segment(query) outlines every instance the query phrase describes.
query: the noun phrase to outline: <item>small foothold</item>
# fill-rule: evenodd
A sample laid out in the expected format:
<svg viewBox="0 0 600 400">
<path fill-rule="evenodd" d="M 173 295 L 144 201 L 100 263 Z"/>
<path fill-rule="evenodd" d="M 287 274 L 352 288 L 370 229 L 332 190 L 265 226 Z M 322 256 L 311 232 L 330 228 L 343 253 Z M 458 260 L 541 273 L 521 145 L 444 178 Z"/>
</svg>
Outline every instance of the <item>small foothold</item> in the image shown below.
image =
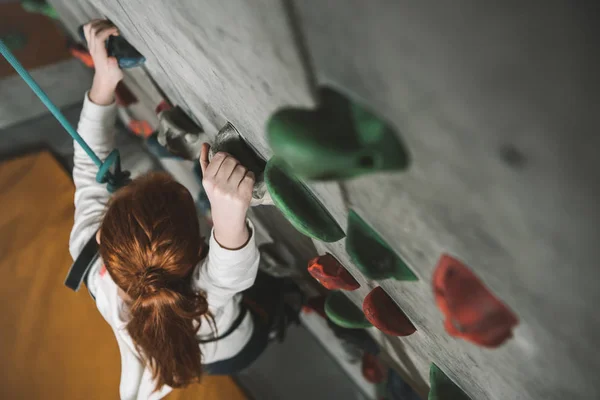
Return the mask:
<svg viewBox="0 0 600 400">
<path fill-rule="evenodd" d="M 341 292 L 336 291 L 329 294 L 326 300 L 325 307 L 325 311 L 329 319 L 337 325 L 346 328 L 356 329 L 361 328 L 367 328 L 372 326 L 363 313 L 348 297 Z"/>
<path fill-rule="evenodd" d="M 377 280 L 389 278 L 393 278 L 398 280 L 415 281 L 419 279 L 397 253 L 383 240 L 380 235 L 376 232 L 354 211 L 350 210 L 348 216 L 348 235 L 346 241 L 346 250 L 356 265 L 367 278 Z"/>
<path fill-rule="evenodd" d="M 343 179 L 377 171 L 406 169 L 409 163 L 409 155 L 397 132 L 384 119 L 331 88 L 323 88 L 320 92 L 320 106 L 314 110 L 291 108 L 282 109 L 276 112 L 267 123 L 267 135 L 274 154 L 286 160 L 294 172 L 302 178 L 324 180 Z"/>
<path fill-rule="evenodd" d="M 518 323 L 518 319 L 514 313 L 496 297 L 489 290 L 463 263 L 445 253 L 440 259 L 433 275 L 433 289 L 437 305 L 446 318 L 444 325 L 446 330 L 450 335 L 461 338 L 479 345 L 492 348 L 500 345 L 512 336 L 512 330 Z"/>
<path fill-rule="evenodd" d="M 333 255 L 328 253 L 324 255 L 317 257 L 309 261 L 308 266 L 308 270 L 312 277 L 318 281 L 326 288 L 330 290 L 345 290 L 350 291 L 358 289 L 360 285 L 356 280 Z"/>
<path fill-rule="evenodd" d="M 179 106 L 170 108 L 166 107 L 161 107 L 158 114 L 159 124 L 158 135 L 157 139 L 159 144 L 165 147 L 168 151 L 174 155 L 188 160 L 195 161 L 199 159 L 201 147 L 206 135 L 201 127 L 196 124 Z M 187 142 L 186 135 L 191 135 L 197 139 L 192 142 Z"/>
<path fill-rule="evenodd" d="M 430 369 L 430 386 L 431 388 L 429 393 L 428 400 L 471 400 L 471 398 L 458 386 L 435 364 L 431 362 Z"/>
<path fill-rule="evenodd" d="M 375 287 L 365 298 L 363 304 L 363 311 L 367 319 L 372 324 L 381 331 L 389 335 L 398 336 L 408 336 L 414 333 L 416 329 L 412 323 L 404 313 L 387 293 L 380 287 Z"/>
<path fill-rule="evenodd" d="M 328 211 L 307 186 L 290 171 L 286 163 L 281 159 L 274 157 L 268 161 L 265 170 L 265 181 L 274 204 L 297 230 L 310 237 L 326 242 L 335 242 L 345 237 L 345 233 Z"/>
</svg>

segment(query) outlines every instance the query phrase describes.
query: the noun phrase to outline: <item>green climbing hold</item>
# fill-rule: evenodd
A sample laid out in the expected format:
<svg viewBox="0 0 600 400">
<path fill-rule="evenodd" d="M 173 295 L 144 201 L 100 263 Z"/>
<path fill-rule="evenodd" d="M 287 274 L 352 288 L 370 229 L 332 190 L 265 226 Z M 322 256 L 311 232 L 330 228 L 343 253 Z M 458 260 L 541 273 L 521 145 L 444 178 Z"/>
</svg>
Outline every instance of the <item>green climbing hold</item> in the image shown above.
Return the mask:
<svg viewBox="0 0 600 400">
<path fill-rule="evenodd" d="M 354 304 L 343 292 L 335 291 L 328 294 L 325 304 L 325 312 L 328 318 L 337 325 L 345 328 L 358 329 L 372 327 L 371 323 L 367 320 L 361 309 Z"/>
<path fill-rule="evenodd" d="M 428 400 L 471 400 L 471 398 L 459 387 L 435 364 L 431 362 L 430 369 L 430 384 L 431 388 L 429 393 Z"/>
<path fill-rule="evenodd" d="M 281 159 L 274 157 L 267 162 L 264 174 L 265 183 L 274 203 L 293 226 L 302 233 L 310 237 L 326 242 L 332 242 L 340 240 L 345 237 L 343 230 L 323 205 L 306 185 L 292 173 L 287 165 Z"/>
<path fill-rule="evenodd" d="M 323 180 L 348 178 L 367 173 L 384 170 L 404 170 L 410 162 L 408 152 L 398 135 L 388 123 L 370 111 L 332 89 L 325 88 L 320 91 L 321 105 L 315 110 L 288 108 L 277 111 L 269 120 L 267 126 L 268 139 L 275 155 L 284 159 L 298 176 L 308 179 Z"/>
<path fill-rule="evenodd" d="M 417 277 L 408 266 L 381 237 L 376 231 L 371 228 L 354 210 L 349 210 L 348 219 L 348 230 L 346 242 L 346 250 L 358 268 L 367 278 L 377 280 L 391 278 L 407 281 L 417 281 Z"/>
<path fill-rule="evenodd" d="M 28 12 L 42 14 L 54 19 L 59 19 L 59 15 L 53 7 L 44 0 L 21 0 L 21 5 L 24 10 Z"/>
</svg>

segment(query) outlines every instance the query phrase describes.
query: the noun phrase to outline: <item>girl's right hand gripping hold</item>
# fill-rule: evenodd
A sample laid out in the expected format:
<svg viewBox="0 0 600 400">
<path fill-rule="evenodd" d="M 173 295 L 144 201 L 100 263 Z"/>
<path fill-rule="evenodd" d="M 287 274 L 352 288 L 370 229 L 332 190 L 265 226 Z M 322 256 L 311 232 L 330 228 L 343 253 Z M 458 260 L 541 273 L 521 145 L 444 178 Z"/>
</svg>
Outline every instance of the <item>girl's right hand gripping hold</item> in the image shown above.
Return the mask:
<svg viewBox="0 0 600 400">
<path fill-rule="evenodd" d="M 246 213 L 250 204 L 255 178 L 253 172 L 249 171 L 230 155 L 222 152 L 216 153 L 209 163 L 208 156 L 210 146 L 204 143 L 201 150 L 200 163 L 203 175 L 203 186 L 211 205 L 211 210 L 214 227 L 214 238 L 222 247 L 233 250 L 241 248 L 248 242 L 250 235 L 246 222 Z"/>
</svg>

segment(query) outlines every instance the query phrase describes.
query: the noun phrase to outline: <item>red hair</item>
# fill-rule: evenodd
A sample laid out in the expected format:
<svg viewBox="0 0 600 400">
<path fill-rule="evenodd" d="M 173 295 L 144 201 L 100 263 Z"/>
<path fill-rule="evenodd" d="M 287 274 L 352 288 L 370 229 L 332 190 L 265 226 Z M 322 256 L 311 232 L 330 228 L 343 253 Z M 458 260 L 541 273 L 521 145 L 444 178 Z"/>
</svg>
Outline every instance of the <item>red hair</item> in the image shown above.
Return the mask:
<svg viewBox="0 0 600 400">
<path fill-rule="evenodd" d="M 200 260 L 203 247 L 195 205 L 188 190 L 165 173 L 152 173 L 135 180 L 115 194 L 109 203 L 100 228 L 100 254 L 112 279 L 130 298 L 129 306 L 130 318 L 127 329 L 144 361 L 151 367 L 158 389 L 166 384 L 176 388 L 198 381 L 201 375 L 201 354 L 196 336 L 203 315 L 209 316 L 205 294 L 194 291 L 190 282 L 191 276 Z"/>
</svg>

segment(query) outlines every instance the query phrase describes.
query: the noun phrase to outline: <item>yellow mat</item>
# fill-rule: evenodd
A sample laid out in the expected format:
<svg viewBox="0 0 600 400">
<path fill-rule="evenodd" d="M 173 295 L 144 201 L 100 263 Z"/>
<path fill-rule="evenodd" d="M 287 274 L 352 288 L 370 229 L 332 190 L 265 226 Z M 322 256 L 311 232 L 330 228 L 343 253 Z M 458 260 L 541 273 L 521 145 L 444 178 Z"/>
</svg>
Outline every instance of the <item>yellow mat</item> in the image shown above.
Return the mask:
<svg viewBox="0 0 600 400">
<path fill-rule="evenodd" d="M 73 219 L 73 200 L 74 188 L 71 180 L 50 154 L 44 152 L 0 163 L 0 312 L 0 399 L 118 399 L 120 360 L 117 345 L 111 330 L 97 311 L 92 300 L 83 287 L 79 293 L 73 293 L 62 284 L 71 261 L 68 251 L 68 241 Z M 168 399 L 180 399 L 242 400 L 246 397 L 229 377 L 205 377 L 202 384 L 173 392 Z"/>
</svg>

